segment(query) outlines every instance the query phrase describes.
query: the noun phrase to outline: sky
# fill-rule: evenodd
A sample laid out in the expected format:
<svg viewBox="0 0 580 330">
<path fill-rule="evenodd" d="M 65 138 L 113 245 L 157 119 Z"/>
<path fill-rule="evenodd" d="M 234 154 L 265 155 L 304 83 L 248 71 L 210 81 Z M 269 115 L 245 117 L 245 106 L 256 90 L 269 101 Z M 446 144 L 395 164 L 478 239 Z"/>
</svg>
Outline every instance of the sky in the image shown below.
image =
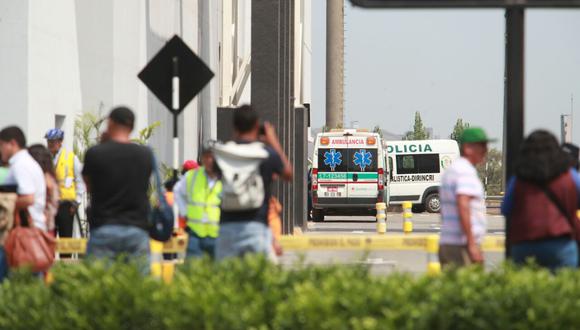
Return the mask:
<svg viewBox="0 0 580 330">
<path fill-rule="evenodd" d="M 345 1 L 345 125 L 349 126 L 352 121 L 359 121 L 359 127 L 373 128 L 376 124 L 392 133 L 402 134 L 412 128 L 414 112 L 419 111 L 426 126 L 433 128 L 435 136 L 445 138 L 449 136 L 457 119 L 461 118 L 474 126 L 483 127 L 489 135 L 500 140 L 496 146 L 500 147 L 503 132 L 504 68 L 504 40 L 505 26 L 504 11 L 499 9 L 471 10 L 460 9 L 452 10 L 372 10 L 353 7 L 349 1 Z M 574 142 L 580 144 L 580 10 L 545 10 L 526 10 L 525 71 L 525 132 L 529 133 L 535 129 L 544 128 L 560 137 L 560 114 L 571 112 L 571 94 L 575 97 Z M 313 127 L 321 127 L 325 120 L 325 65 L 326 1 L 312 0 L 313 69 L 312 112 Z"/>
</svg>

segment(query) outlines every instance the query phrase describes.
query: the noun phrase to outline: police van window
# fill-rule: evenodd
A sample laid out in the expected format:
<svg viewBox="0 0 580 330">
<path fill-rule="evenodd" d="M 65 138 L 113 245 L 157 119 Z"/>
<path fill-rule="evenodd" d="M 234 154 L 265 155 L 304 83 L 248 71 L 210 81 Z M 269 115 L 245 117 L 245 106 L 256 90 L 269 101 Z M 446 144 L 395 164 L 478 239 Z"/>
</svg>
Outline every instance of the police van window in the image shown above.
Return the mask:
<svg viewBox="0 0 580 330">
<path fill-rule="evenodd" d="M 439 173 L 440 171 L 439 154 L 422 154 L 418 155 L 397 155 L 397 174 L 406 174 L 429 173 Z"/>
<path fill-rule="evenodd" d="M 348 157 L 348 149 L 323 148 L 319 148 L 318 153 L 318 172 L 347 172 L 348 165 L 347 164 L 349 160 Z"/>
</svg>

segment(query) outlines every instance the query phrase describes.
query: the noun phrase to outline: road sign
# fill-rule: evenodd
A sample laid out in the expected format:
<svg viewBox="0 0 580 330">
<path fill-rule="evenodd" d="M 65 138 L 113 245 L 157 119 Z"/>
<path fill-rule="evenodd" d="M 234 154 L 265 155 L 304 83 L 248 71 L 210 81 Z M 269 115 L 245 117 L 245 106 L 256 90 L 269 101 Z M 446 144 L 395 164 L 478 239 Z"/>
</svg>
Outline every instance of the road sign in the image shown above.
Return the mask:
<svg viewBox="0 0 580 330">
<path fill-rule="evenodd" d="M 566 7 L 580 7 L 580 0 L 350 0 L 354 5 L 369 8 L 471 8 L 496 8 L 519 7 L 543 7 L 547 8 Z"/>
<path fill-rule="evenodd" d="M 165 106 L 171 111 L 180 113 L 185 107 L 205 86 L 212 78 L 214 74 L 196 54 L 176 35 L 151 59 L 151 60 L 143 70 L 139 73 L 138 77 Z M 177 76 L 179 80 L 178 89 L 178 105 L 174 104 L 173 99 L 173 80 Z"/>
</svg>

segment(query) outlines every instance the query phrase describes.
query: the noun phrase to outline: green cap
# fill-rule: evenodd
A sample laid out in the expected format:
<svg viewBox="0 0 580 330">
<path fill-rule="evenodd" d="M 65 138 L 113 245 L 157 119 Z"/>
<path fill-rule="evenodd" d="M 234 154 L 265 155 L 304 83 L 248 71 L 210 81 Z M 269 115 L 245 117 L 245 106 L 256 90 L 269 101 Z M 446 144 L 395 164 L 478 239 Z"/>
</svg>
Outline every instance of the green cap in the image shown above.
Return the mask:
<svg viewBox="0 0 580 330">
<path fill-rule="evenodd" d="M 486 134 L 484 130 L 482 128 L 474 127 L 469 127 L 464 130 L 461 136 L 460 141 L 461 144 L 466 143 L 484 143 L 493 142 L 496 140 L 494 139 L 489 139 Z"/>
</svg>

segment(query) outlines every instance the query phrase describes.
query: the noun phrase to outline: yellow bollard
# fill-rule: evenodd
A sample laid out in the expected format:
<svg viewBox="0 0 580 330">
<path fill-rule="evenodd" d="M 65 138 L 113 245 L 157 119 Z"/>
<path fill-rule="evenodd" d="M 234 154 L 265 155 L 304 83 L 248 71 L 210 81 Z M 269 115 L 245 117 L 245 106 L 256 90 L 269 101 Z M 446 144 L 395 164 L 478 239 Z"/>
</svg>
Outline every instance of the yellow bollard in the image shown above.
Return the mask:
<svg viewBox="0 0 580 330">
<path fill-rule="evenodd" d="M 428 235 L 426 245 L 426 250 L 428 254 L 427 257 L 427 275 L 436 275 L 440 274 L 441 270 L 441 266 L 438 258 L 439 240 L 438 235 Z"/>
<path fill-rule="evenodd" d="M 172 262 L 162 263 L 162 278 L 164 282 L 168 284 L 172 282 L 172 279 L 174 275 L 175 265 L 176 264 Z"/>
<path fill-rule="evenodd" d="M 412 203 L 407 201 L 408 202 L 403 202 L 402 207 L 403 205 L 403 231 L 405 234 L 409 234 L 413 231 L 413 227 L 412 218 L 413 217 L 412 210 Z"/>
<path fill-rule="evenodd" d="M 385 234 L 387 229 L 386 220 L 386 203 L 382 202 L 384 203 L 376 203 L 376 207 L 377 233 L 380 234 Z"/>
<path fill-rule="evenodd" d="M 151 275 L 155 277 L 161 278 L 163 273 L 162 265 L 163 263 L 163 243 L 155 240 L 150 240 L 151 263 Z"/>
</svg>

